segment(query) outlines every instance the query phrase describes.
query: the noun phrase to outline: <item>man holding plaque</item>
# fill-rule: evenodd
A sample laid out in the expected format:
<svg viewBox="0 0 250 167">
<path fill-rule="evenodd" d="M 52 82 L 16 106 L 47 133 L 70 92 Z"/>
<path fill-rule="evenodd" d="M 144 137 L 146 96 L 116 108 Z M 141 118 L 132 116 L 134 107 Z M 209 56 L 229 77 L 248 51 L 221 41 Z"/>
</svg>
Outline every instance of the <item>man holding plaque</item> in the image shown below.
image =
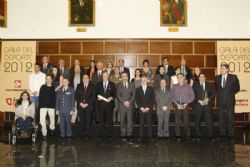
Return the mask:
<svg viewBox="0 0 250 167">
<path fill-rule="evenodd" d="M 188 104 L 190 104 L 194 99 L 194 94 L 193 90 L 190 85 L 186 83 L 184 74 L 180 73 L 177 75 L 178 83 L 178 84 L 173 85 L 173 87 L 171 91 L 171 97 L 172 101 L 175 105 L 175 124 L 176 122 L 175 130 L 177 139 L 180 140 L 181 138 L 181 133 L 180 135 L 181 128 L 180 130 L 181 115 L 183 115 L 183 119 L 184 125 L 185 135 L 188 140 L 190 136 L 189 119 L 189 115 Z"/>
<path fill-rule="evenodd" d="M 195 114 L 195 118 L 196 128 L 195 126 L 196 134 L 196 140 L 199 140 L 200 136 L 201 138 L 200 128 L 200 124 L 202 116 L 203 116 L 204 114 L 207 125 L 208 131 L 208 137 L 211 138 L 212 138 L 213 134 L 212 117 L 211 100 L 214 96 L 215 93 L 213 88 L 212 87 L 206 80 L 206 76 L 204 73 L 200 73 L 199 76 L 199 81 L 194 82 L 193 87 L 194 92 L 195 96 L 194 104 Z"/>
<path fill-rule="evenodd" d="M 113 82 L 109 81 L 109 75 L 107 71 L 103 71 L 105 72 L 102 72 L 102 81 L 99 82 L 96 87 L 96 91 L 97 99 L 98 99 L 97 104 L 100 120 L 100 136 L 103 137 L 112 137 L 112 129 L 113 125 L 112 121 L 113 115 L 114 101 L 116 92 L 115 88 L 115 84 Z M 107 123 L 107 127 L 106 125 Z"/>
</svg>

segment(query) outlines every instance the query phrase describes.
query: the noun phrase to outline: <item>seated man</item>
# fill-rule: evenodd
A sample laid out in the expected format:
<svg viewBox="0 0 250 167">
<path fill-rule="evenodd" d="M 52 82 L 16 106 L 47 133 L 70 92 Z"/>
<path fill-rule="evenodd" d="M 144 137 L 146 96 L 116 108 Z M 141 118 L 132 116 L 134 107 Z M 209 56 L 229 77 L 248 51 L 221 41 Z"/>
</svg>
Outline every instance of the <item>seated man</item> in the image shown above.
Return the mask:
<svg viewBox="0 0 250 167">
<path fill-rule="evenodd" d="M 30 96 L 28 92 L 22 92 L 19 99 L 16 104 L 15 115 L 16 122 L 19 127 L 21 132 L 28 132 L 30 130 L 32 123 L 32 122 L 34 118 L 35 108 L 35 106 L 32 102 L 31 104 Z"/>
</svg>

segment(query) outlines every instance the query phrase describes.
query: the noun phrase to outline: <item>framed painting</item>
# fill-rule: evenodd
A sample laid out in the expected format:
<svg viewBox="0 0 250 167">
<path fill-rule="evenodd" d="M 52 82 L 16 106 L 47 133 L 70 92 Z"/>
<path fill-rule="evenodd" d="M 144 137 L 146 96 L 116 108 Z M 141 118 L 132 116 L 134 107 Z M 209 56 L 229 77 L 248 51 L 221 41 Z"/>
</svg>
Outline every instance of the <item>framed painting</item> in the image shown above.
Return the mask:
<svg viewBox="0 0 250 167">
<path fill-rule="evenodd" d="M 0 0 L 0 27 L 7 27 L 7 4 L 6 0 Z"/>
<path fill-rule="evenodd" d="M 69 26 L 95 26 L 95 1 L 93 0 L 69 0 Z"/>
<path fill-rule="evenodd" d="M 187 26 L 187 1 L 185 0 L 160 0 L 160 20 L 161 26 L 174 26 L 176 27 Z"/>
</svg>

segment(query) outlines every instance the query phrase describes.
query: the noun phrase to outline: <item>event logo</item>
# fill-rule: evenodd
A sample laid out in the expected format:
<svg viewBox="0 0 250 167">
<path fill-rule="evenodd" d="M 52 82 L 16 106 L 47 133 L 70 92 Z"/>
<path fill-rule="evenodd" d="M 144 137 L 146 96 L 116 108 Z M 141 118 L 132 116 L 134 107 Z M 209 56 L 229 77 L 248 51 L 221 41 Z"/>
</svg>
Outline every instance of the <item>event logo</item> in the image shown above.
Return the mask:
<svg viewBox="0 0 250 167">
<path fill-rule="evenodd" d="M 21 80 L 14 80 L 14 88 L 21 88 Z"/>
<path fill-rule="evenodd" d="M 12 104 L 12 98 L 6 98 L 6 101 L 7 105 L 11 106 Z"/>
<path fill-rule="evenodd" d="M 15 106 L 17 99 L 15 98 L 8 98 L 10 97 L 6 98 L 6 104 L 9 106 Z"/>
</svg>

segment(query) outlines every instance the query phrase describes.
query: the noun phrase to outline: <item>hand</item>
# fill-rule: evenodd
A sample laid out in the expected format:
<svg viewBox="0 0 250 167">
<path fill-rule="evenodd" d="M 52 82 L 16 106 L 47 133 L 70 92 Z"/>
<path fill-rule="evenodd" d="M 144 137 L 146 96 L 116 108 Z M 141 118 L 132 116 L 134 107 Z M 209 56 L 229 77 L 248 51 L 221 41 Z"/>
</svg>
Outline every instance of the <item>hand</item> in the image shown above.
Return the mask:
<svg viewBox="0 0 250 167">
<path fill-rule="evenodd" d="M 80 103 L 80 106 L 83 108 L 87 107 L 86 106 L 86 104 L 82 103 Z"/>
<path fill-rule="evenodd" d="M 108 98 L 108 102 L 110 102 L 114 99 L 111 97 L 110 97 Z"/>
<path fill-rule="evenodd" d="M 183 106 L 183 110 L 184 109 L 186 108 L 188 104 L 185 103 Z"/>
<path fill-rule="evenodd" d="M 145 108 L 146 112 L 148 112 L 150 110 L 147 106 L 147 108 Z"/>
<path fill-rule="evenodd" d="M 130 102 L 128 101 L 126 101 L 122 104 L 124 104 L 124 106 L 128 108 L 130 106 Z"/>
<path fill-rule="evenodd" d="M 177 104 L 177 109 L 180 109 L 178 110 L 182 109 L 182 106 L 180 104 Z"/>
<path fill-rule="evenodd" d="M 139 109 L 143 112 L 145 112 L 145 108 L 143 107 L 142 107 Z"/>
<path fill-rule="evenodd" d="M 163 106 L 162 108 L 165 112 L 168 108 L 167 106 Z"/>
<path fill-rule="evenodd" d="M 98 98 L 99 102 L 101 99 L 99 96 Z"/>
<path fill-rule="evenodd" d="M 203 105 L 203 101 L 199 100 L 198 103 L 201 105 Z"/>
<path fill-rule="evenodd" d="M 70 111 L 70 115 L 72 116 L 74 112 L 72 111 Z"/>
</svg>

